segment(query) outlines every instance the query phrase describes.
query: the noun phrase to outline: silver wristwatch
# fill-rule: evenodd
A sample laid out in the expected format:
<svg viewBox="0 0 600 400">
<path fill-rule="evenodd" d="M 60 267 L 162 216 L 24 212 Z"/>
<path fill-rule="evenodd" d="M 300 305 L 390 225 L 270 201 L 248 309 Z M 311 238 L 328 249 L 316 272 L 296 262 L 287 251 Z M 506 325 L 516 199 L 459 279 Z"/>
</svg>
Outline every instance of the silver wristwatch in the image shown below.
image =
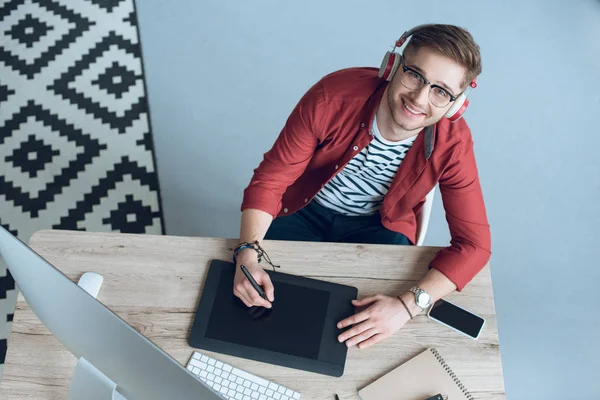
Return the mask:
<svg viewBox="0 0 600 400">
<path fill-rule="evenodd" d="M 421 309 L 425 309 L 431 305 L 431 297 L 427 292 L 420 288 L 416 286 L 413 286 L 409 291 L 414 294 L 416 303 Z"/>
</svg>

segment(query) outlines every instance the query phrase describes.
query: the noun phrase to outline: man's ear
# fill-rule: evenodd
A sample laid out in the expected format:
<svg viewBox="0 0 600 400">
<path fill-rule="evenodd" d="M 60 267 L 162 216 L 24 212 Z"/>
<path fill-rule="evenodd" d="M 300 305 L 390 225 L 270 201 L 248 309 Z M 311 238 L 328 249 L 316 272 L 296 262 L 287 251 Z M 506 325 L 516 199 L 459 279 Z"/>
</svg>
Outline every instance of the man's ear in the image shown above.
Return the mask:
<svg viewBox="0 0 600 400">
<path fill-rule="evenodd" d="M 461 87 L 462 88 L 461 93 L 464 93 L 470 86 L 472 82 L 472 81 L 477 79 L 477 77 L 471 78 L 473 79 L 468 79 L 467 74 L 465 71 L 464 77 L 462 82 Z"/>
</svg>

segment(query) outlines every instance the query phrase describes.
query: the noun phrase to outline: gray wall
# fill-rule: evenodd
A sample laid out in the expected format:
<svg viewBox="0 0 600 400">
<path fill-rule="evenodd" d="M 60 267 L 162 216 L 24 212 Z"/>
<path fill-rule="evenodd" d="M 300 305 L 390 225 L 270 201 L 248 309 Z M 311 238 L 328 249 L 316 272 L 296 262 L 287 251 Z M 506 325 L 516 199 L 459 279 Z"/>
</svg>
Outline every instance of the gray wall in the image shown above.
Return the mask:
<svg viewBox="0 0 600 400">
<path fill-rule="evenodd" d="M 600 178 L 598 117 L 600 113 L 600 1 L 546 0 L 401 2 L 393 0 L 354 1 L 236 1 L 215 0 L 166 2 L 159 0 L 138 1 L 139 20 L 168 234 L 238 237 L 241 195 L 264 152 L 271 146 L 294 105 L 307 88 L 327 72 L 350 66 L 378 66 L 385 51 L 405 29 L 424 22 L 444 22 L 467 26 L 481 46 L 484 70 L 467 116 L 475 138 L 480 173 L 493 234 L 492 270 L 506 388 L 509 399 L 598 399 L 600 395 L 600 311 L 598 245 Z M 449 236 L 438 193 L 426 245 L 447 245 Z"/>
</svg>

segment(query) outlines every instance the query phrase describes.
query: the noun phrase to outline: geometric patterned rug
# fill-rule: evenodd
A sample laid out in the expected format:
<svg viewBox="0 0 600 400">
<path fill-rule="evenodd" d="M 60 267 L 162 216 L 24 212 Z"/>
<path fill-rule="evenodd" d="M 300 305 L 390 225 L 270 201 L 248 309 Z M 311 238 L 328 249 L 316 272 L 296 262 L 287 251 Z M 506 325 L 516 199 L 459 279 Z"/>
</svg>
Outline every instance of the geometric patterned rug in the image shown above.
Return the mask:
<svg viewBox="0 0 600 400">
<path fill-rule="evenodd" d="M 61 229 L 165 234 L 156 169 L 134 0 L 0 0 L 0 224 L 26 243 L 35 231 L 48 228 Z M 12 278 L 0 261 L 0 364 L 4 359 L 9 328 L 17 292 Z"/>
</svg>

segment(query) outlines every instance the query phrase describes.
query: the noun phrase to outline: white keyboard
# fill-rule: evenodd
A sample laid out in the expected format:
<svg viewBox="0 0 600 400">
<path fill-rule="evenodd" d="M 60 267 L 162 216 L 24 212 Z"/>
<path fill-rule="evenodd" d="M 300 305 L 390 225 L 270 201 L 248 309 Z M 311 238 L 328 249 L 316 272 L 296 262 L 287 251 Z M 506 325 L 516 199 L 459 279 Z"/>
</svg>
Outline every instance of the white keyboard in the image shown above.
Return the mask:
<svg viewBox="0 0 600 400">
<path fill-rule="evenodd" d="M 301 399 L 301 394 L 297 392 L 229 365 L 199 352 L 194 352 L 187 365 L 187 369 L 208 385 L 221 394 L 225 399 L 246 400 L 297 400 Z"/>
</svg>

